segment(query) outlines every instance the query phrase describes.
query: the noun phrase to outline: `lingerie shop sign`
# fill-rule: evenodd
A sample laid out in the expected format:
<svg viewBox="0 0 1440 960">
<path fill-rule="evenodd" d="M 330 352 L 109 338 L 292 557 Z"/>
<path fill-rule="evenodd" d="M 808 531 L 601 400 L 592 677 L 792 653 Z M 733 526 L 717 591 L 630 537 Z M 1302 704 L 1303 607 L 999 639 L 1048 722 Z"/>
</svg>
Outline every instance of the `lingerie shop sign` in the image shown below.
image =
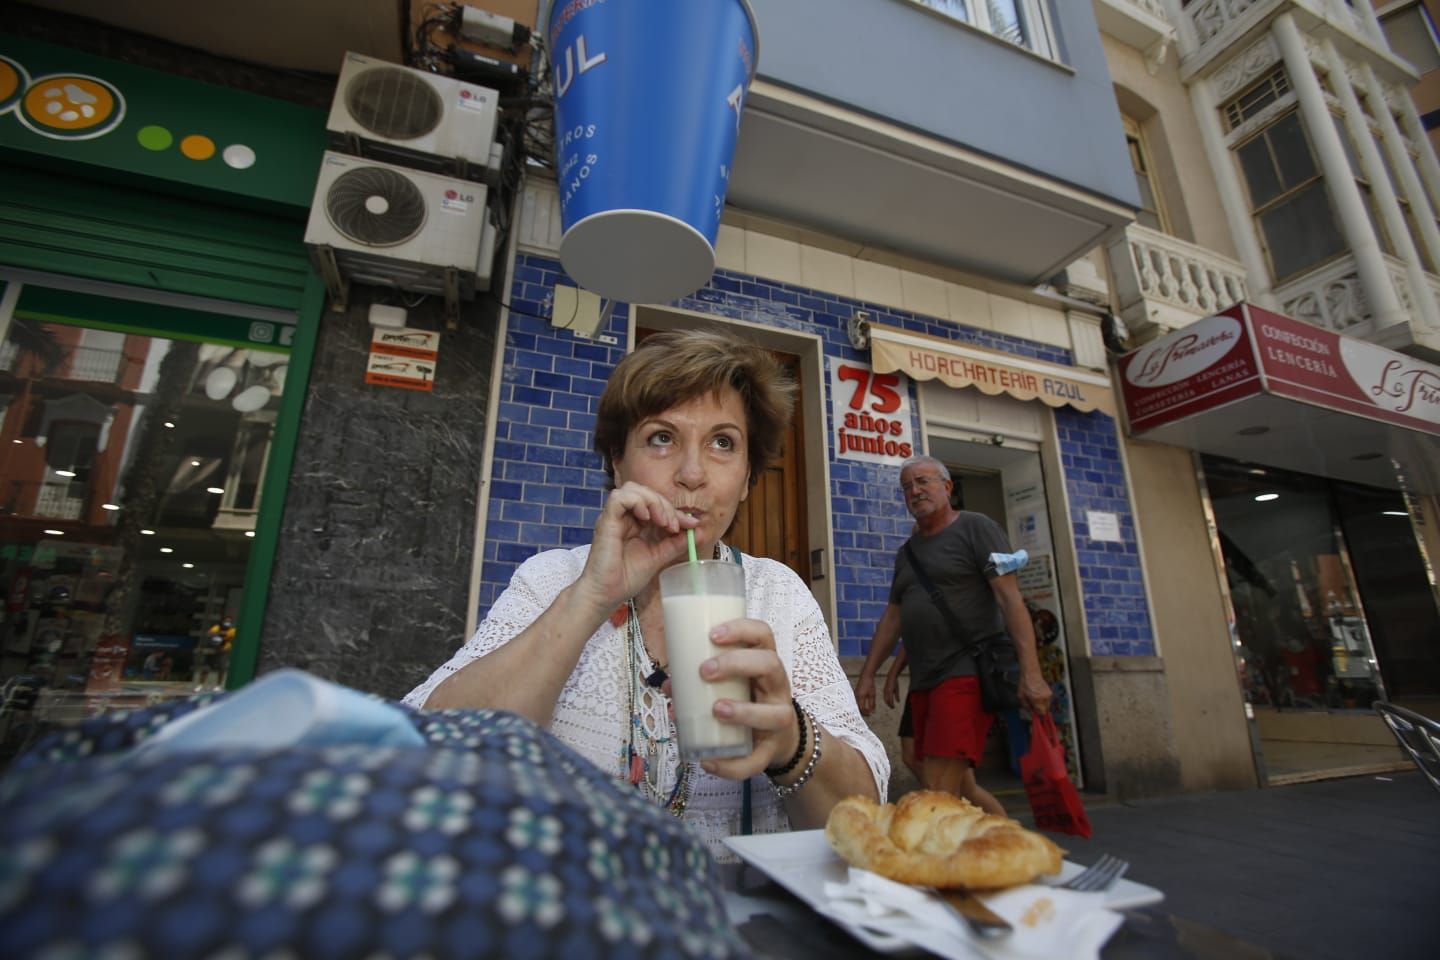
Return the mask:
<svg viewBox="0 0 1440 960">
<path fill-rule="evenodd" d="M 1344 336 L 1247 304 L 1239 304 L 1215 316 L 1207 317 L 1123 357 L 1120 362 L 1125 408 L 1133 434 L 1253 396 L 1271 394 L 1440 436 L 1440 367 L 1359 339 Z"/>
<path fill-rule="evenodd" d="M 832 434 L 831 438 L 835 455 L 840 458 L 896 465 L 915 453 L 908 378 L 896 373 L 876 374 L 870 365 L 829 357 Z"/>
</svg>

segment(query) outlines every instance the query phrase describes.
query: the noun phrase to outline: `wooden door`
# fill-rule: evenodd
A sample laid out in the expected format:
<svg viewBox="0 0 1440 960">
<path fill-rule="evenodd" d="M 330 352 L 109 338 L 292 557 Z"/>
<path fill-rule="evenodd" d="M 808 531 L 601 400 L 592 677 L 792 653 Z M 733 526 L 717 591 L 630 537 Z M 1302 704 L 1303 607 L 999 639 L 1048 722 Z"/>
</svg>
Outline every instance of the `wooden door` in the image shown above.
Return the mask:
<svg viewBox="0 0 1440 960">
<path fill-rule="evenodd" d="M 808 583 L 810 579 L 810 559 L 806 518 L 808 513 L 805 498 L 803 414 L 797 394 L 797 409 L 790 428 L 786 433 L 781 456 L 759 477 L 746 501 L 741 503 L 727 540 L 746 553 L 773 558 L 787 565 Z M 801 382 L 800 365 L 797 356 L 776 352 L 775 357 L 787 368 L 799 388 Z"/>
<path fill-rule="evenodd" d="M 747 554 L 772 558 L 791 567 L 807 584 L 810 580 L 810 557 L 806 518 L 808 514 L 805 496 L 803 413 L 800 403 L 801 366 L 797 356 L 775 351 L 774 356 L 787 369 L 797 385 L 797 407 L 791 426 L 785 436 L 781 456 L 756 481 L 747 500 L 742 502 L 725 540 Z M 637 328 L 637 343 L 656 331 Z"/>
</svg>

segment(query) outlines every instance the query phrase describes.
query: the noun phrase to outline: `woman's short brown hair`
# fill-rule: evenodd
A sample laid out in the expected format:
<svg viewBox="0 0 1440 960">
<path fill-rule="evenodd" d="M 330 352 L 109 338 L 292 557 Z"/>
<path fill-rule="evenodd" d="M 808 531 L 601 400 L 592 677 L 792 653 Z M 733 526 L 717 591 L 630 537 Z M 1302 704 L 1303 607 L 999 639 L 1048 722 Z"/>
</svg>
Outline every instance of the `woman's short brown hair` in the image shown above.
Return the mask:
<svg viewBox="0 0 1440 960">
<path fill-rule="evenodd" d="M 717 330 L 692 329 L 650 335 L 615 367 L 600 398 L 594 440 L 595 450 L 601 455 L 610 483 L 614 484 L 614 461 L 622 455 L 631 430 L 645 419 L 709 393 L 717 394 L 727 387 L 737 390 L 745 410 L 751 486 L 778 457 L 794 410 L 796 387 L 792 378 L 768 350 Z"/>
</svg>

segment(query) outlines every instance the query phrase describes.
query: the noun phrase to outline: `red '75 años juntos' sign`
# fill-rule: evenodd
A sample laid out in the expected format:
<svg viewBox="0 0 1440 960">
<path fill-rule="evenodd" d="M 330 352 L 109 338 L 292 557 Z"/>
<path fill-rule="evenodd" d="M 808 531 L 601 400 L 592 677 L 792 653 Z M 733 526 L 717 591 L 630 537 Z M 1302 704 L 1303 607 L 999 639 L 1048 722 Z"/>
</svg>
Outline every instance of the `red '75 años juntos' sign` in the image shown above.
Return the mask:
<svg viewBox="0 0 1440 960">
<path fill-rule="evenodd" d="M 830 358 L 831 406 L 835 451 L 838 457 L 880 463 L 899 463 L 914 453 L 913 429 L 909 399 L 908 378 L 896 373 L 876 374 L 869 365 Z"/>
</svg>

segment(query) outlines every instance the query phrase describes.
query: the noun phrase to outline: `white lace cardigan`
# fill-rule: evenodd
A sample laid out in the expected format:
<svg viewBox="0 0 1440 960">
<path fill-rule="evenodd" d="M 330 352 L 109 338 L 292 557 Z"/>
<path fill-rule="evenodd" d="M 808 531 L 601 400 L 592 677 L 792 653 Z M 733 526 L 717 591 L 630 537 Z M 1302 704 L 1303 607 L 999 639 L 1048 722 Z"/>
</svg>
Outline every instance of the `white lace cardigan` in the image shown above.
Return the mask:
<svg viewBox="0 0 1440 960">
<path fill-rule="evenodd" d="M 889 764 L 885 750 L 859 714 L 853 691 L 840 665 L 818 604 L 795 572 L 772 559 L 743 556 L 747 587 L 747 616 L 770 624 L 795 697 L 832 739 L 837 737 L 864 755 L 883 801 L 888 784 Z M 587 642 L 578 663 L 561 692 L 550 725 L 551 732 L 623 783 L 630 724 L 625 630 L 606 621 Z M 541 552 L 523 563 L 470 640 L 447 662 L 404 698 L 404 702 L 421 708 L 439 683 L 463 667 L 503 645 L 531 624 L 581 572 L 590 549 L 586 547 Z M 696 766 L 683 819 L 695 829 L 717 860 L 734 860 L 722 838 L 740 833 L 741 783 L 709 775 Z M 755 834 L 789 830 L 788 818 L 766 776 L 752 777 L 752 826 Z"/>
</svg>

